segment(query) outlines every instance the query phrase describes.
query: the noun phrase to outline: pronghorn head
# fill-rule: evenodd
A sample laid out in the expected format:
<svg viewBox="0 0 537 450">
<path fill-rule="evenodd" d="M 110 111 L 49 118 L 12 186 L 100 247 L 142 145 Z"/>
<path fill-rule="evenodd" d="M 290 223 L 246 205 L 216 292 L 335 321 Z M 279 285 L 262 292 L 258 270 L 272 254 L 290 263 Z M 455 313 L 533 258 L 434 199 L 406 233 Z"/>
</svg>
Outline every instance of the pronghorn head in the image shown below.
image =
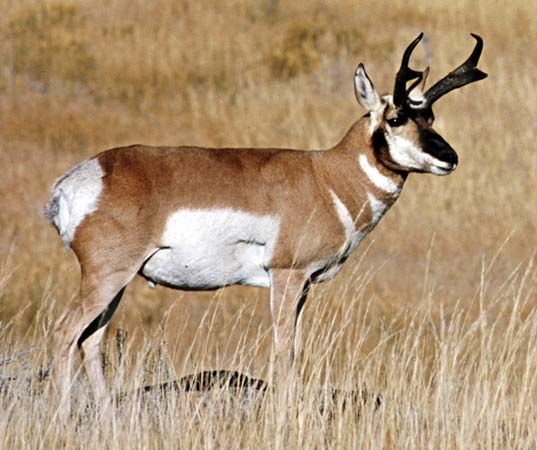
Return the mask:
<svg viewBox="0 0 537 450">
<path fill-rule="evenodd" d="M 483 41 L 478 35 L 472 34 L 477 43 L 470 57 L 462 64 L 426 91 L 424 87 L 429 68 L 422 72 L 416 71 L 407 66 L 412 52 L 423 36 L 422 32 L 405 50 L 400 68 L 396 77 L 393 95 L 381 96 L 375 89 L 362 64 L 358 66 L 355 76 L 355 91 L 359 103 L 368 110 L 369 129 L 374 150 L 381 162 L 392 169 L 404 172 L 426 172 L 438 175 L 447 175 L 456 168 L 458 160 L 456 152 L 433 128 L 434 116 L 432 109 L 433 103 L 449 91 L 482 79 L 488 75 L 476 68 L 483 46 Z M 413 83 L 407 87 L 408 81 Z"/>
</svg>

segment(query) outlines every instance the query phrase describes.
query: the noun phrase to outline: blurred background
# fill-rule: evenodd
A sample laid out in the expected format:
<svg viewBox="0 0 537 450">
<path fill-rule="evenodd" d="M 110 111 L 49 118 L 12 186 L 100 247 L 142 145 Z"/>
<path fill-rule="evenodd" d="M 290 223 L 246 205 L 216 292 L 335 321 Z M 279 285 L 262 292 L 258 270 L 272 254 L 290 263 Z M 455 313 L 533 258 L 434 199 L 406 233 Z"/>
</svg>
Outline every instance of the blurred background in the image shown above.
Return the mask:
<svg viewBox="0 0 537 450">
<path fill-rule="evenodd" d="M 475 44 L 469 33 L 479 33 L 486 43 L 480 65 L 490 78 L 449 94 L 436 104 L 436 128 L 459 153 L 460 167 L 450 176 L 411 175 L 399 200 L 347 263 L 344 271 L 334 281 L 314 288 L 305 309 L 306 325 L 320 303 L 328 325 L 348 316 L 357 322 L 341 338 L 340 352 L 353 347 L 366 326 L 370 343 L 362 345 L 363 352 L 375 345 L 376 330 L 426 306 L 432 318 L 449 316 L 457 304 L 470 316 L 476 312 L 483 289 L 499 293 L 506 282 L 532 273 L 527 308 L 535 306 L 535 273 L 531 264 L 537 248 L 537 148 L 537 3 L 517 0 L 511 2 L 466 0 L 357 2 L 346 0 L 318 1 L 260 0 L 227 1 L 119 0 L 67 1 L 1 0 L 0 33 L 0 328 L 12 327 L 13 349 L 46 336 L 52 322 L 76 295 L 79 273 L 75 256 L 66 249 L 41 214 L 53 181 L 74 164 L 105 149 L 128 144 L 282 147 L 316 149 L 333 147 L 363 112 L 355 100 L 352 81 L 355 66 L 362 61 L 379 91 L 390 92 L 404 47 L 422 30 L 428 37 L 412 58 L 414 68 L 431 64 L 430 83 L 445 75 L 467 57 Z M 151 289 L 141 280 L 134 281 L 127 290 L 109 333 L 133 344 L 148 337 L 167 342 L 178 372 L 187 372 L 202 352 L 207 366 L 232 369 L 236 346 L 255 342 L 257 356 L 250 361 L 251 372 L 260 372 L 271 344 L 267 290 L 235 287 L 209 293 L 188 293 L 161 288 Z"/>
</svg>

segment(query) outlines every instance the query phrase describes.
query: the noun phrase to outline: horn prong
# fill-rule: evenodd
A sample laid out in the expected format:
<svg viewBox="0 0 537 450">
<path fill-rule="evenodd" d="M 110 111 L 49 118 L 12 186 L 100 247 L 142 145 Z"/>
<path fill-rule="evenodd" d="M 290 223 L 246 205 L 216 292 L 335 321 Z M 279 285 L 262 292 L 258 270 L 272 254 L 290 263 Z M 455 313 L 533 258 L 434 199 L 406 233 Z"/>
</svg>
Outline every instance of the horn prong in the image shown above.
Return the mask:
<svg viewBox="0 0 537 450">
<path fill-rule="evenodd" d="M 425 92 L 425 96 L 428 107 L 441 97 L 452 90 L 459 88 L 476 81 L 486 78 L 488 75 L 477 67 L 483 48 L 483 39 L 477 34 L 471 33 L 471 36 L 476 40 L 476 44 L 469 57 L 459 66 L 437 82 Z"/>
<path fill-rule="evenodd" d="M 412 53 L 423 37 L 425 33 L 421 32 L 407 47 L 404 52 L 403 55 L 400 68 L 396 76 L 393 93 L 393 100 L 395 105 L 402 108 L 407 101 L 409 92 L 422 80 L 423 73 L 412 69 L 408 66 Z M 408 90 L 406 86 L 408 81 L 412 81 L 417 79 Z"/>
</svg>

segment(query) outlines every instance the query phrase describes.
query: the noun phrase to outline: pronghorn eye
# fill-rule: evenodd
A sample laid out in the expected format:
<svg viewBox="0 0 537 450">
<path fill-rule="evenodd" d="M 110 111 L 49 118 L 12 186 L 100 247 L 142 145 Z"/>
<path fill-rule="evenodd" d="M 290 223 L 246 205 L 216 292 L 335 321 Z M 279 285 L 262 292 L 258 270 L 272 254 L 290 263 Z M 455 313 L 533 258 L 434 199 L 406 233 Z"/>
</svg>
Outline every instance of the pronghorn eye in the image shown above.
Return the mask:
<svg viewBox="0 0 537 450">
<path fill-rule="evenodd" d="M 387 123 L 388 123 L 390 127 L 397 127 L 402 125 L 406 123 L 408 119 L 407 116 L 403 115 L 400 115 L 396 117 L 391 119 L 387 119 Z"/>
</svg>

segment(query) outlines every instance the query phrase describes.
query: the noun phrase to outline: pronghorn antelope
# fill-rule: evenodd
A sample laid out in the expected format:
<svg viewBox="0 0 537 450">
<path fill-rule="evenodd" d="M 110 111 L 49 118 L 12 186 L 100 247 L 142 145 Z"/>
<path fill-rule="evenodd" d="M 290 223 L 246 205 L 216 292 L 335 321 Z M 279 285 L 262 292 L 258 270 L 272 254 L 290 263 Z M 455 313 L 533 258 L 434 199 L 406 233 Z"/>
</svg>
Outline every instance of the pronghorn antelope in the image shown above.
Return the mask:
<svg viewBox="0 0 537 450">
<path fill-rule="evenodd" d="M 98 397 L 107 396 L 99 345 L 105 329 L 118 304 L 126 286 L 137 274 L 152 283 L 185 290 L 209 290 L 237 284 L 269 288 L 275 351 L 281 361 L 289 361 L 300 349 L 300 315 L 309 284 L 334 278 L 349 255 L 375 226 L 397 199 L 409 173 L 418 171 L 446 176 L 457 167 L 457 154 L 433 128 L 433 104 L 447 92 L 486 77 L 477 67 L 483 44 L 480 36 L 472 35 L 477 42 L 471 55 L 463 64 L 424 92 L 424 84 L 428 69 L 420 73 L 408 67 L 411 53 L 423 37 L 421 33 L 405 50 L 392 95 L 380 96 L 361 63 L 356 70 L 354 83 L 357 100 L 368 112 L 350 128 L 339 144 L 328 150 L 310 151 L 269 148 L 265 149 L 131 146 L 107 150 L 71 169 L 56 182 L 45 214 L 58 231 L 66 246 L 72 248 L 80 263 L 81 275 L 79 298 L 66 311 L 55 327 L 56 378 L 62 399 L 68 398 L 73 354 L 80 347 L 86 372 Z"/>
</svg>

